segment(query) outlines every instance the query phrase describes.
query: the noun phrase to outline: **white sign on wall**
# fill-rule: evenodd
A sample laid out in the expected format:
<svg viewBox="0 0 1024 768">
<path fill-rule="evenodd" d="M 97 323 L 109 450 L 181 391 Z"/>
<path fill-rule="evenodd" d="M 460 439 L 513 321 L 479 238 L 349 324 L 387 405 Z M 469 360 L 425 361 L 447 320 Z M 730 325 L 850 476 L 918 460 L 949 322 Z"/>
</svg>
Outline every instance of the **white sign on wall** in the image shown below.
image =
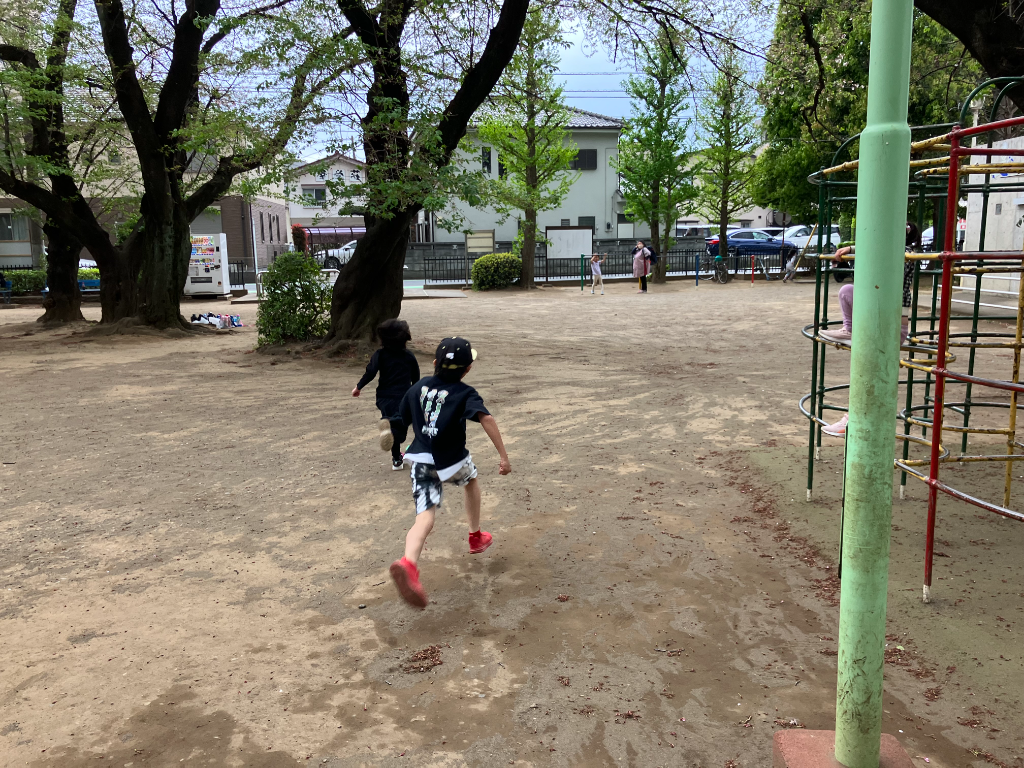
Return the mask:
<svg viewBox="0 0 1024 768">
<path fill-rule="evenodd" d="M 547 259 L 579 259 L 581 255 L 589 255 L 593 253 L 593 229 L 589 227 L 547 227 L 544 234 L 549 242 L 547 253 Z"/>
</svg>

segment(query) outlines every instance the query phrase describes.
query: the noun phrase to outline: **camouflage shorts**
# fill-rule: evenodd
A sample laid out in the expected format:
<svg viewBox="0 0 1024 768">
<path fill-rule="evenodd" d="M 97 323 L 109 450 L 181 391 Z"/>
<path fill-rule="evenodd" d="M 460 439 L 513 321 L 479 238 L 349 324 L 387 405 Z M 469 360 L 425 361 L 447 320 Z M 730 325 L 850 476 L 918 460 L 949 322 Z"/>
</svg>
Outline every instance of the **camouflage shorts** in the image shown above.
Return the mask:
<svg viewBox="0 0 1024 768">
<path fill-rule="evenodd" d="M 443 493 L 443 483 L 449 483 L 461 488 L 477 476 L 477 469 L 469 456 L 465 464 L 451 477 L 444 481 L 440 480 L 434 465 L 421 463 L 413 463 L 411 469 L 412 491 L 416 506 L 416 515 L 441 504 Z"/>
</svg>

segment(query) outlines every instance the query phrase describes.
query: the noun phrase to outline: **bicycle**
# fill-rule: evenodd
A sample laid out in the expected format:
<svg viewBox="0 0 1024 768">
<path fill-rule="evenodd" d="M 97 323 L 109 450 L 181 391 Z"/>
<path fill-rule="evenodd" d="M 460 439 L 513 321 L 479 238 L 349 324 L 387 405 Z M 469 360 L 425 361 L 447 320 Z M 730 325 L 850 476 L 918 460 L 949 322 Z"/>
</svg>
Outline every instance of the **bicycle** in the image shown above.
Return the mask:
<svg viewBox="0 0 1024 768">
<path fill-rule="evenodd" d="M 729 272 L 725 260 L 718 255 L 712 256 L 709 250 L 706 250 L 701 259 L 699 269 L 701 273 L 710 273 L 712 280 L 721 284 L 727 284 L 731 279 L 732 276 Z"/>
</svg>

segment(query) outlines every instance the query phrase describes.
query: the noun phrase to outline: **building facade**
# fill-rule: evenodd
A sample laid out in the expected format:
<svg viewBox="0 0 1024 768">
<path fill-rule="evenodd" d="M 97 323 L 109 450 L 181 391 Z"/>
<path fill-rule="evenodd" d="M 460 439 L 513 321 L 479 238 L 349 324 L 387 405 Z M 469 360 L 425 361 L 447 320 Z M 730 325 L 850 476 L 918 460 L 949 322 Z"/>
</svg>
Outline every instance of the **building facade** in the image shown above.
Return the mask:
<svg viewBox="0 0 1024 768">
<path fill-rule="evenodd" d="M 27 206 L 21 200 L 10 198 L 0 198 L 0 270 L 16 268 L 25 269 L 39 267 L 43 251 L 43 241 L 41 229 L 31 218 L 22 212 Z"/>
<path fill-rule="evenodd" d="M 255 282 L 254 272 L 265 269 L 281 254 L 291 249 L 290 226 L 287 207 L 283 202 L 265 197 L 258 197 L 248 200 L 239 195 L 224 196 L 194 220 L 190 228 L 193 235 L 203 235 L 224 233 L 227 244 L 229 262 L 232 273 L 239 274 L 244 273 L 245 279 L 237 282 Z"/>
<path fill-rule="evenodd" d="M 588 226 L 593 228 L 595 239 L 642 236 L 648 235 L 646 225 L 628 222 L 624 214 L 624 199 L 619 191 L 618 176 L 610 161 L 618 154 L 617 146 L 622 127 L 621 120 L 571 108 L 571 115 L 567 128 L 579 152 L 573 165 L 579 176 L 559 208 L 540 212 L 537 225 L 542 233 L 549 226 Z M 517 235 L 519 220 L 515 215 L 504 220 L 492 208 L 474 208 L 459 200 L 455 206 L 464 219 L 467 228 L 476 231 L 494 231 L 494 240 L 500 242 L 513 241 Z M 469 143 L 475 148 L 471 154 L 463 154 L 462 161 L 468 170 L 478 170 L 490 178 L 498 178 L 501 160 L 494 148 L 484 145 L 471 127 L 468 132 Z M 437 242 L 459 243 L 465 240 L 464 233 L 447 231 L 433 225 L 433 239 Z"/>
<path fill-rule="evenodd" d="M 363 227 L 363 216 L 341 216 L 336 212 L 347 199 L 334 196 L 328 188 L 328 182 L 347 185 L 365 182 L 366 164 L 357 159 L 336 153 L 322 160 L 299 165 L 293 168 L 285 185 L 281 190 L 285 199 L 291 223 L 304 226 L 339 227 Z"/>
</svg>

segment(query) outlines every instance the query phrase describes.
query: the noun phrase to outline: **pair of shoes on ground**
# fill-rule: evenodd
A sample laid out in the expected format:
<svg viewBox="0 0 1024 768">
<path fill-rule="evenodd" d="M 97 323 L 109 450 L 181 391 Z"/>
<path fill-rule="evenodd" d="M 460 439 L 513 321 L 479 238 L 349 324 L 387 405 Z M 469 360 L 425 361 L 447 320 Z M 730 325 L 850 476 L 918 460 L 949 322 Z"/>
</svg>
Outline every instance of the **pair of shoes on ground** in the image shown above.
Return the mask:
<svg viewBox="0 0 1024 768">
<path fill-rule="evenodd" d="M 600 294 L 600 295 L 604 295 L 604 291 L 602 290 Z M 595 291 L 593 290 L 591 292 L 593 296 L 595 293 Z"/>
<path fill-rule="evenodd" d="M 408 604 L 421 609 L 425 608 L 428 603 L 427 595 L 419 580 L 419 572 L 416 565 L 404 557 L 390 564 L 390 574 L 401 596 Z M 478 554 L 484 551 L 491 545 L 493 538 L 491 534 L 485 531 L 479 531 L 469 534 L 470 554 Z"/>
</svg>

